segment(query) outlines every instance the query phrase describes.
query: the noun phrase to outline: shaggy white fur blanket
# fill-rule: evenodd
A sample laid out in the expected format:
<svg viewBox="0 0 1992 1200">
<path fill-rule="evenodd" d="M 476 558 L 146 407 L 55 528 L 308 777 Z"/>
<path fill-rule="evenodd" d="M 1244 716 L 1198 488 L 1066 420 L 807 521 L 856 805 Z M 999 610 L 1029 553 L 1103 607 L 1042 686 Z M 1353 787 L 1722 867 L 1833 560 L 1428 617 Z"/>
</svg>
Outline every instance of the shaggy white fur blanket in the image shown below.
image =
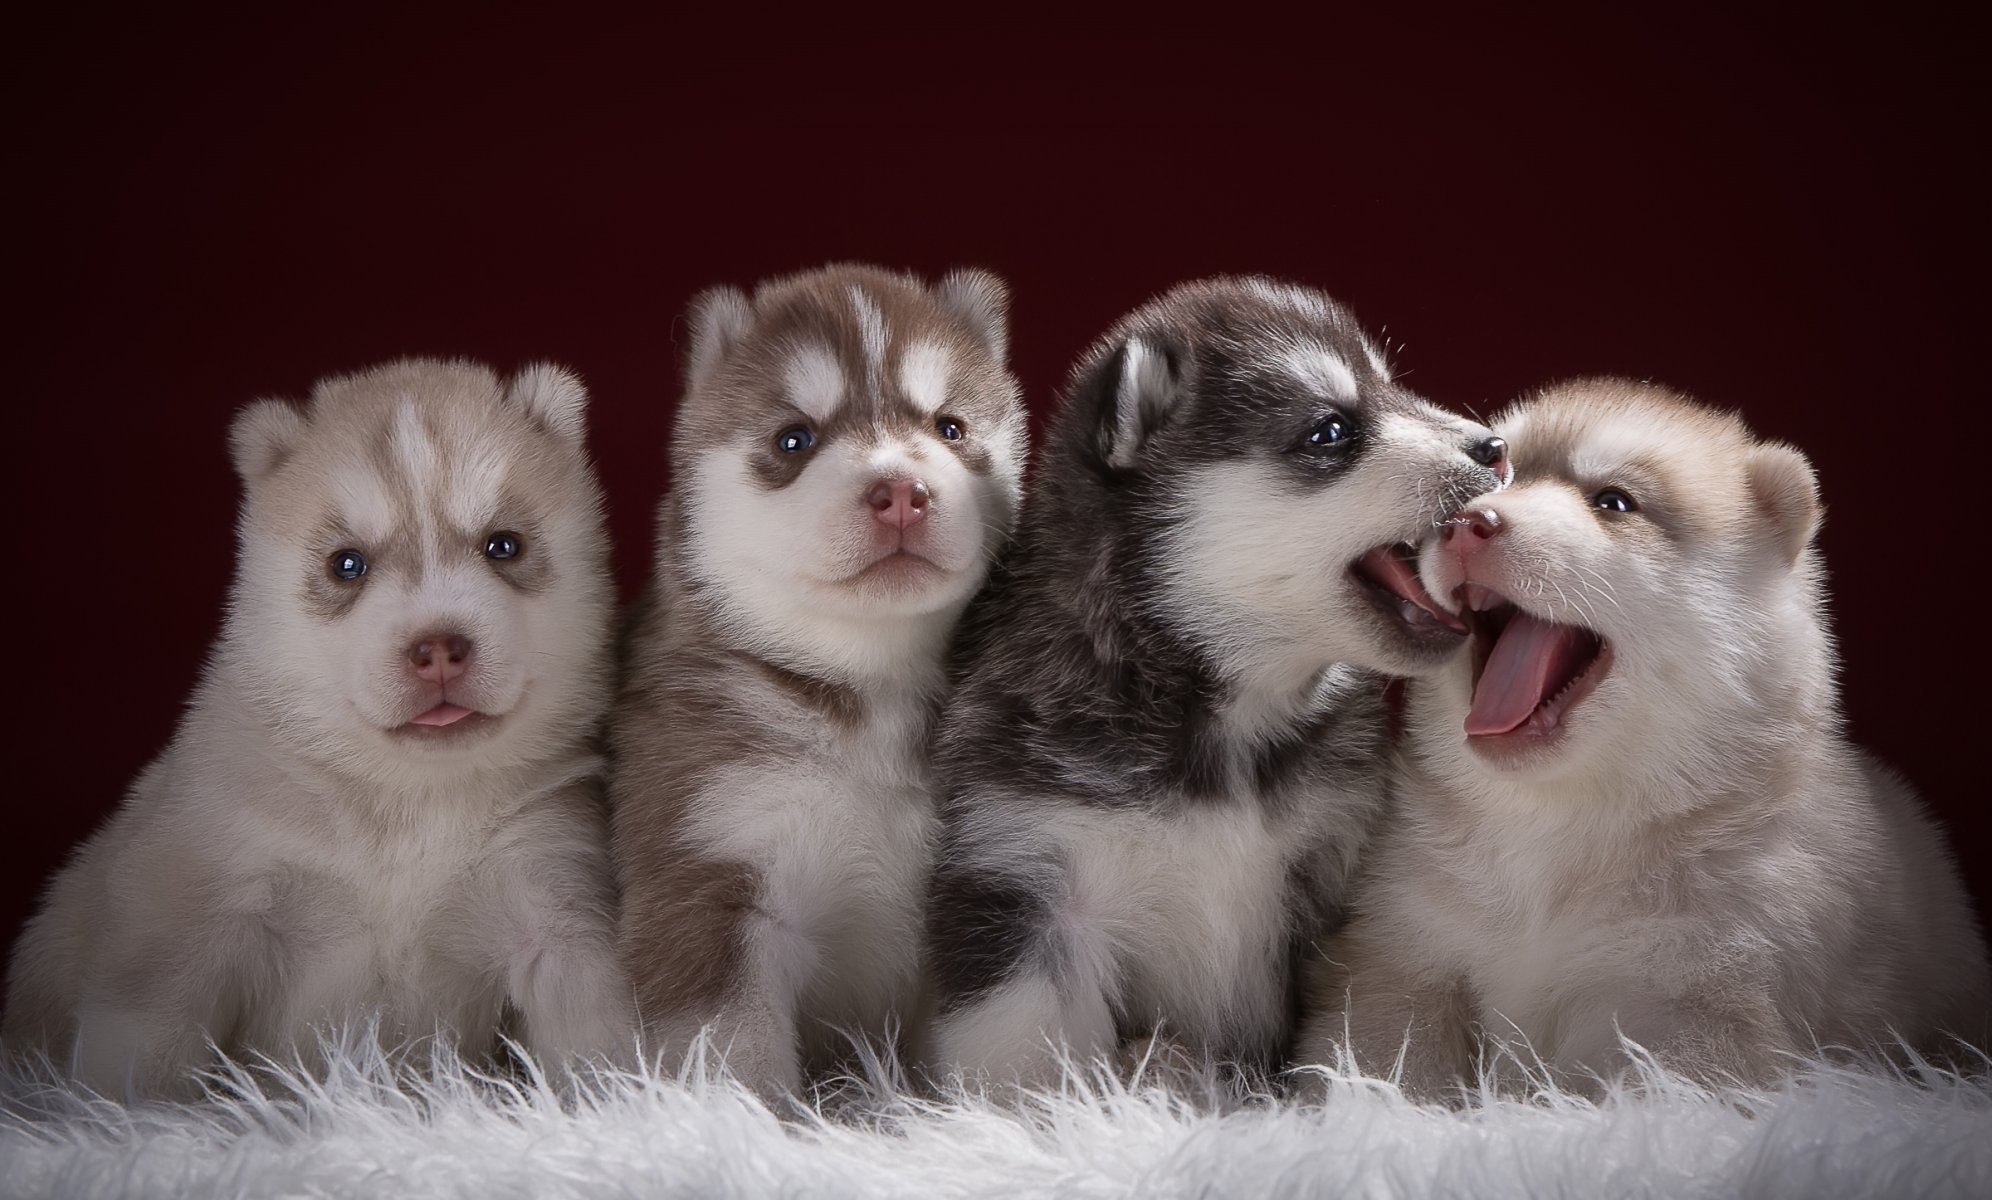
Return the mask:
<svg viewBox="0 0 1992 1200">
<path fill-rule="evenodd" d="M 1706 1090 L 1644 1066 L 1637 1081 L 1594 1103 L 1542 1083 L 1531 1095 L 1489 1087 L 1461 1108 L 1413 1105 L 1387 1081 L 1324 1070 L 1325 1103 L 1256 1098 L 1213 1106 L 1150 1078 L 1125 1087 L 1096 1072 L 1071 1070 L 1059 1090 L 1003 1104 L 966 1092 L 922 1098 L 879 1076 L 828 1104 L 779 1115 L 699 1059 L 678 1074 L 601 1075 L 567 1096 L 536 1078 L 495 1079 L 443 1058 L 417 1076 L 390 1065 L 377 1051 L 345 1049 L 318 1076 L 231 1068 L 216 1074 L 212 1097 L 197 1104 L 127 1107 L 78 1093 L 32 1062 L 0 1064 L 0 1196 L 390 1197 L 885 1196 L 1551 1196 L 1992 1197 L 1992 1080 L 1983 1072 L 1865 1070 L 1807 1062 L 1775 1090 Z"/>
</svg>

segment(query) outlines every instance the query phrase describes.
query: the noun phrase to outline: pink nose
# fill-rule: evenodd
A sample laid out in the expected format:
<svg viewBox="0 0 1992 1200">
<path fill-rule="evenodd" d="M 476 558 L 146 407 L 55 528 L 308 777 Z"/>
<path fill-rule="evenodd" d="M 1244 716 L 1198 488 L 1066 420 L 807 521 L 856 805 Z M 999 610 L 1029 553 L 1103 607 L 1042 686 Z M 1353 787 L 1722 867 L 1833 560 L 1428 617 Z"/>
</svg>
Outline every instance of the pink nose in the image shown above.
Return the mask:
<svg viewBox="0 0 1992 1200">
<path fill-rule="evenodd" d="M 1490 509 L 1468 509 L 1455 514 L 1444 527 L 1441 536 L 1443 544 L 1463 561 L 1472 558 L 1490 541 L 1502 533 L 1506 527 L 1497 513 Z"/>
<path fill-rule="evenodd" d="M 877 481 L 867 491 L 865 500 L 879 521 L 896 528 L 904 529 L 924 518 L 931 500 L 931 492 L 922 480 L 901 478 Z"/>
<path fill-rule="evenodd" d="M 444 685 L 465 673 L 472 653 L 472 642 L 457 633 L 424 635 L 409 647 L 408 657 L 415 673 L 420 679 Z"/>
</svg>

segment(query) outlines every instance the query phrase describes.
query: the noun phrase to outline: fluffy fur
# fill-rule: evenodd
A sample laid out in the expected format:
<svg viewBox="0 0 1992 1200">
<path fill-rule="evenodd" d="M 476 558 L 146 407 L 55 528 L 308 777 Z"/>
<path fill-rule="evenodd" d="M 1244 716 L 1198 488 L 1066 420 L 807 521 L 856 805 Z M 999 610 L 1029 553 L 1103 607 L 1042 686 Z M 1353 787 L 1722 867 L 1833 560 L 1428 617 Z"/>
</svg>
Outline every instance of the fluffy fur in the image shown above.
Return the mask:
<svg viewBox="0 0 1992 1200">
<path fill-rule="evenodd" d="M 1941 838 L 1905 785 L 1842 738 L 1820 563 L 1810 541 L 1820 515 L 1811 468 L 1795 449 L 1756 441 L 1738 420 L 1653 386 L 1601 379 L 1556 387 L 1496 419 L 1515 449 L 1516 486 L 1480 500 L 1422 555 L 1430 592 L 1474 610 L 1478 648 L 1412 688 L 1400 817 L 1371 853 L 1357 916 L 1330 948 L 1316 987 L 1323 1015 L 1308 1048 L 1318 1056 L 1347 1034 L 1362 1065 L 1381 1070 L 1403 1053 L 1407 1081 L 1428 1092 L 1466 1075 L 1479 1037 L 1521 1037 L 1555 1069 L 1608 1074 L 1622 1064 L 1621 1031 L 1691 1078 L 1763 1082 L 1817 1044 L 1864 1047 L 1897 1039 L 1936 1054 L 1961 1035 L 1983 1046 L 1991 997 L 1983 942 Z M 1565 646 L 1557 662 L 1510 655 L 1520 646 Z M 1499 689 L 1516 677 L 1528 682 L 1520 704 L 1502 703 Z M 1517 664 L 1548 663 L 1539 683 Z"/>
<path fill-rule="evenodd" d="M 1331 1069 L 1322 1075 L 1325 1105 L 1261 1102 L 1221 1115 L 1144 1077 L 1131 1087 L 1094 1074 L 1068 1073 L 1022 1104 L 993 1105 L 973 1092 L 926 1100 L 881 1084 L 828 1113 L 813 1108 L 786 1122 L 743 1087 L 700 1063 L 682 1074 L 610 1075 L 570 1104 L 537 1083 L 499 1084 L 447 1059 L 413 1079 L 366 1051 L 333 1049 L 324 1078 L 236 1074 L 204 1104 L 125 1110 L 44 1082 L 19 1062 L 0 1062 L 0 1193 L 18 1197 L 539 1197 L 794 1195 L 929 1197 L 1226 1196 L 1640 1197 L 1876 1198 L 1973 1199 L 1992 1193 L 1992 1077 L 1857 1072 L 1813 1061 L 1771 1089 L 1714 1090 L 1656 1071 L 1596 1102 L 1544 1083 L 1526 1102 L 1479 1089 L 1458 1112 L 1415 1105 L 1387 1080 Z"/>
<path fill-rule="evenodd" d="M 931 289 L 906 275 L 842 265 L 762 285 L 753 297 L 720 288 L 694 304 L 685 393 L 673 442 L 674 488 L 660 505 L 655 583 L 632 617 L 627 680 L 614 726 L 614 848 L 627 902 L 621 937 L 652 1052 L 676 1056 L 705 1024 L 719 1028 L 741 1075 L 769 1093 L 794 1089 L 836 1055 L 840 1029 L 882 1039 L 917 1008 L 921 916 L 935 820 L 924 748 L 948 636 L 1015 519 L 1026 440 L 1018 388 L 1004 366 L 1004 288 L 989 274 L 960 271 Z"/>
<path fill-rule="evenodd" d="M 9 974 L 7 1044 L 40 1047 L 106 1095 L 183 1091 L 211 1048 L 284 1055 L 318 1023 L 374 1016 L 392 1043 L 440 1034 L 474 1056 L 492 1050 L 506 1009 L 522 1018 L 516 1034 L 551 1063 L 632 1044 L 629 998 L 613 953 L 611 880 L 593 739 L 609 688 L 609 596 L 599 492 L 581 444 L 586 393 L 571 374 L 536 366 L 505 382 L 476 364 L 406 361 L 320 383 L 307 406 L 259 401 L 235 421 L 232 450 L 244 484 L 237 569 L 223 630 L 173 743 L 137 780 L 121 807 L 53 880 L 40 913 L 26 925 Z M 460 674 L 425 679 L 413 655 L 454 635 Z M 330 560 L 363 557 L 365 573 L 342 580 Z M 500 561 L 486 551 L 501 532 L 516 552 Z"/>
<path fill-rule="evenodd" d="M 1500 450 L 1483 428 L 1436 409 L 1399 385 L 1348 312 L 1318 292 L 1257 279 L 1219 279 L 1184 285 L 1125 318 L 1079 361 L 1040 463 L 1019 536 L 966 621 L 955 691 L 935 745 L 946 823 L 929 916 L 939 1014 L 926 1058 L 937 1068 L 1028 1080 L 1045 1077 L 1060 1042 L 1084 1059 L 1160 1029 L 1191 1055 L 1266 1068 L 1289 1040 L 1291 954 L 1335 920 L 1348 874 L 1380 805 L 1382 714 L 1377 673 L 1416 669 L 1461 641 L 1422 603 L 1396 545 L 1416 541 L 1467 497 L 1499 483 Z"/>
</svg>

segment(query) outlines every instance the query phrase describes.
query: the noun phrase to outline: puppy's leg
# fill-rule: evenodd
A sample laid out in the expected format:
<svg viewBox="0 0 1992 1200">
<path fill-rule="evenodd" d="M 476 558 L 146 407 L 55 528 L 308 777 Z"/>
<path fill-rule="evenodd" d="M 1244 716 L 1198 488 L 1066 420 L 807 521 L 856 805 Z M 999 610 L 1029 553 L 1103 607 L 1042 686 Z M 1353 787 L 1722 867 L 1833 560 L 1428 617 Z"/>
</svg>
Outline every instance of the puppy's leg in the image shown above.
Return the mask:
<svg viewBox="0 0 1992 1200">
<path fill-rule="evenodd" d="M 758 910 L 747 924 L 735 998 L 714 1021 L 715 1040 L 733 1073 L 765 1099 L 800 1096 L 805 1082 L 797 1016 L 802 981 L 814 973 L 816 953 L 809 940 L 776 914 Z"/>
<path fill-rule="evenodd" d="M 70 1071 L 78 1081 L 101 1096 L 127 1102 L 146 1097 L 189 1099 L 196 1091 L 187 1071 L 199 1062 L 202 1046 L 199 1021 L 188 1015 L 136 1009 L 87 997 L 77 1010 Z"/>
<path fill-rule="evenodd" d="M 1704 1085 L 1767 1086 L 1790 1064 L 1801 1047 L 1776 1007 L 1770 988 L 1741 969 L 1732 977 L 1685 981 L 1644 975 L 1592 981 L 1571 998 L 1565 1010 L 1569 1015 L 1555 1054 L 1556 1065 L 1571 1074 L 1574 1087 L 1592 1086 L 1592 1075 L 1609 1077 L 1626 1069 L 1628 1061 L 1621 1036 L 1648 1051 L 1666 1070 Z"/>
<path fill-rule="evenodd" d="M 800 938 L 763 904 L 761 874 L 743 864 L 685 858 L 667 875 L 630 879 L 619 938 L 649 1056 L 662 1055 L 662 1067 L 673 1070 L 702 1029 L 710 1029 L 713 1046 L 741 1079 L 770 1096 L 801 1087 L 801 1068 L 796 1036 L 793 987 Z"/>
<path fill-rule="evenodd" d="M 520 945 L 508 982 L 508 994 L 524 1019 L 523 1041 L 537 1062 L 550 1066 L 571 1065 L 584 1059 L 619 1065 L 632 1061 L 637 1043 L 633 998 L 608 930 L 593 928 L 593 922 L 569 935 L 561 931 L 573 922 L 554 918 L 542 923 L 530 942 Z"/>
<path fill-rule="evenodd" d="M 1438 1099 L 1459 1085 L 1470 1075 L 1473 1043 L 1471 1015 L 1462 984 L 1416 972 L 1378 936 L 1374 928 L 1358 918 L 1334 938 L 1309 966 L 1308 1009 L 1298 1043 L 1297 1058 L 1302 1064 L 1334 1064 L 1345 1047 L 1360 1070 L 1377 1077 L 1395 1077 L 1406 1094 L 1420 1100 Z"/>
<path fill-rule="evenodd" d="M 1117 1035 L 1111 1000 L 1114 984 L 1111 949 L 1101 931 L 1074 912 L 1059 913 L 1048 900 L 1043 871 L 1032 872 L 1032 879 L 953 864 L 936 871 L 930 914 L 930 938 L 939 1007 L 926 1057 L 938 1071 L 959 1070 L 969 1076 L 1039 1085 L 1056 1081 L 1058 1051 L 1063 1048 L 1081 1063 L 1116 1052 Z"/>
<path fill-rule="evenodd" d="M 0 1043 L 10 1050 L 42 1050 L 58 1061 L 73 1038 L 83 940 L 70 913 L 61 908 L 60 893 L 53 890 L 49 909 L 31 918 L 20 930 L 9 968 L 4 1011 L 0 1011 Z"/>
<path fill-rule="evenodd" d="M 489 927 L 500 940 L 494 949 L 504 973 L 508 997 L 523 1017 L 523 1041 L 536 1060 L 549 1069 L 567 1068 L 582 1058 L 624 1064 L 633 1059 L 636 1043 L 633 996 L 615 945 L 613 888 L 598 803 L 591 786 L 581 785 L 549 798 L 543 811 L 517 822 L 516 834 L 495 854 L 492 869 L 481 873 L 493 881 L 496 918 Z"/>
<path fill-rule="evenodd" d="M 1038 1086 L 1053 1083 L 1058 1076 L 1057 1051 L 1062 1047 L 1082 1066 L 1115 1049 L 1114 1022 L 1108 1001 L 1098 985 L 1028 967 L 991 990 L 945 1013 L 934 1032 L 935 1056 L 940 1063 L 961 1069 L 965 1075 Z"/>
<path fill-rule="evenodd" d="M 191 1098 L 201 1089 L 192 1071 L 210 1064 L 209 1040 L 228 1048 L 252 984 L 251 964 L 261 964 L 253 978 L 265 992 L 283 975 L 260 925 L 240 920 L 207 920 L 179 930 L 148 930 L 133 920 L 120 923 L 120 936 L 106 944 L 86 970 L 70 1046 L 49 1048 L 59 1062 L 66 1052 L 75 1078 L 100 1094 L 114 1099 Z"/>
</svg>

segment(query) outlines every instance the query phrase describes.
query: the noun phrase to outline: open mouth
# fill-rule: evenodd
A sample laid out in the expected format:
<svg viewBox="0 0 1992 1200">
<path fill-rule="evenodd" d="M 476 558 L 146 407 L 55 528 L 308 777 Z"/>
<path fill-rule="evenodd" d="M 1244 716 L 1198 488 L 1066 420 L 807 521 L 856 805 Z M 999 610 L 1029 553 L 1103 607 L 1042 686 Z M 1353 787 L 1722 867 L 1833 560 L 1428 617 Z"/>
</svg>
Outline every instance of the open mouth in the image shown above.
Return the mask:
<svg viewBox="0 0 1992 1200">
<path fill-rule="evenodd" d="M 1421 584 L 1417 571 L 1417 549 L 1409 543 L 1400 542 L 1373 548 L 1351 565 L 1350 571 L 1380 608 L 1394 616 L 1411 630 L 1466 634 L 1469 628 L 1461 618 L 1442 607 Z"/>
<path fill-rule="evenodd" d="M 1504 596 L 1478 583 L 1466 583 L 1456 591 L 1473 633 L 1473 696 L 1464 726 L 1469 739 L 1552 738 L 1561 732 L 1564 717 L 1596 688 L 1612 666 L 1612 650 L 1600 635 L 1583 627 L 1554 623 L 1524 612 Z"/>
</svg>

